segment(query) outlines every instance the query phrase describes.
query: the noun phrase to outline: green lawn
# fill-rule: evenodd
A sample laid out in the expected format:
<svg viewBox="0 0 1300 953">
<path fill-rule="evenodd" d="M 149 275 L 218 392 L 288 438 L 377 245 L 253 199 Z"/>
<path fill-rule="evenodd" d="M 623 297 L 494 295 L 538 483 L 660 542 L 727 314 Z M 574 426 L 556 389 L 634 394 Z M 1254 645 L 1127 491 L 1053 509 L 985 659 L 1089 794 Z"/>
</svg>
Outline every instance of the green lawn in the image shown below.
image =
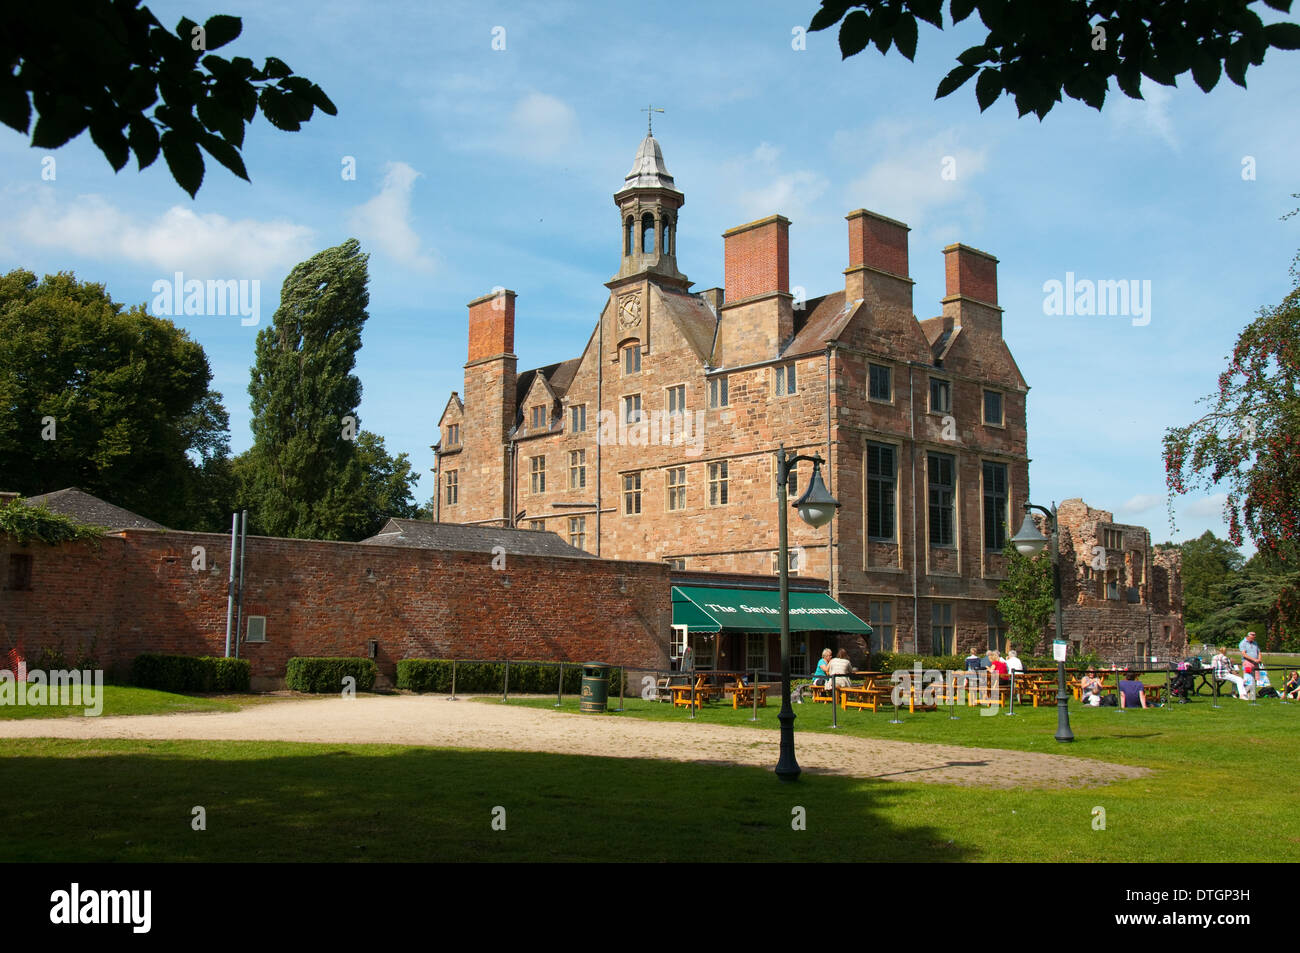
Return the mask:
<svg viewBox="0 0 1300 953">
<path fill-rule="evenodd" d="M 387 746 L 236 742 L 24 739 L 7 741 L 0 750 L 0 815 L 9 821 L 0 861 L 469 860 L 872 860 L 1133 861 L 1282 860 L 1297 856 L 1300 822 L 1291 797 L 1300 774 L 1294 741 L 1300 706 L 1228 701 L 1216 712 L 1208 701 L 1145 712 L 1071 708 L 1077 743 L 1054 742 L 1055 709 L 984 718 L 965 708 L 956 722 L 943 713 L 903 714 L 904 725 L 889 725 L 889 713 L 846 713 L 843 734 L 1047 752 L 1149 766 L 1152 776 L 1098 788 L 1071 790 L 999 790 L 809 775 L 789 786 L 764 769 L 637 760 Z M 638 717 L 686 720 L 685 713 L 636 699 L 625 713 L 582 717 Z M 799 706 L 796 732 L 829 731 L 829 706 Z M 748 713 L 712 705 L 701 721 L 749 726 Z M 1245 810 L 1263 833 L 1247 850 L 1235 831 Z M 207 831 L 191 830 L 192 807 L 206 807 Z M 490 827 L 495 806 L 506 808 L 506 831 Z M 792 809 L 806 810 L 807 831 L 792 830 Z M 772 731 L 777 709 L 762 709 L 759 730 Z M 1096 807 L 1106 811 L 1106 830 L 1092 829 Z M 512 699 L 545 709 L 554 699 Z"/>
<path fill-rule="evenodd" d="M 211 711 L 234 711 L 259 700 L 256 696 L 206 697 L 183 695 L 126 686 L 104 685 L 101 716 L 158 714 Z M 18 719 L 83 717 L 87 705 L 59 706 L 0 705 L 0 719 Z"/>
</svg>

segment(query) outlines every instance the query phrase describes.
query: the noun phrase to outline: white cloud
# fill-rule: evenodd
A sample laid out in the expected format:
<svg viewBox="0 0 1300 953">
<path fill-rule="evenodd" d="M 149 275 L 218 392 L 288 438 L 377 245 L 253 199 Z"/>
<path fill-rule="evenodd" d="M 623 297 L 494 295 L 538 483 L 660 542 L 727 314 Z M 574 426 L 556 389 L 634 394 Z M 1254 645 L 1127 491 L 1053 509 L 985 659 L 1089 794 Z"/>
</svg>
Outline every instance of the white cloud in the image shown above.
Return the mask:
<svg viewBox="0 0 1300 953">
<path fill-rule="evenodd" d="M 1106 105 L 1106 114 L 1122 129 L 1138 129 L 1162 139 L 1175 151 L 1180 151 L 1180 144 L 1174 130 L 1168 107 L 1173 95 L 1169 89 L 1161 85 L 1143 80 L 1140 90 L 1144 98 L 1137 101 L 1118 91 L 1111 94 Z"/>
<path fill-rule="evenodd" d="M 734 196 L 734 202 L 748 219 L 753 219 L 776 213 L 798 220 L 805 220 L 811 217 L 810 208 L 828 189 L 828 180 L 821 174 L 808 170 L 782 171 L 779 166 L 780 148 L 764 141 L 749 155 L 731 163 L 725 177 L 725 181 L 742 184 Z"/>
<path fill-rule="evenodd" d="M 881 120 L 867 129 L 837 132 L 831 146 L 838 153 L 878 158 L 847 187 L 846 201 L 849 208 L 863 207 L 897 219 L 915 228 L 927 224 L 927 214 L 932 210 L 952 207 L 972 200 L 971 183 L 985 170 L 989 150 L 987 146 L 977 148 L 961 146 L 955 129 L 928 134 L 917 124 L 898 120 Z"/>
<path fill-rule="evenodd" d="M 1195 517 L 1222 517 L 1227 497 L 1226 493 L 1219 493 L 1190 502 L 1182 511 L 1188 516 Z"/>
<path fill-rule="evenodd" d="M 313 248 L 311 228 L 285 221 L 232 220 L 215 213 L 201 214 L 186 206 L 174 206 L 154 219 L 142 219 L 122 210 L 99 195 L 82 195 L 69 202 L 60 202 L 54 189 L 42 186 L 31 192 L 33 200 L 13 217 L 13 234 L 18 242 L 102 260 L 122 260 L 156 267 L 170 272 L 176 270 L 212 277 L 259 277 L 281 272 L 309 255 Z"/>
<path fill-rule="evenodd" d="M 501 148 L 527 157 L 549 159 L 570 155 L 575 151 L 578 137 L 578 118 L 573 108 L 556 97 L 538 92 L 530 92 L 517 102 L 510 115 L 507 134 Z"/>
<path fill-rule="evenodd" d="M 435 267 L 435 260 L 431 255 L 421 252 L 421 242 L 411 223 L 411 201 L 414 182 L 421 174 L 404 162 L 388 162 L 385 168 L 385 176 L 380 191 L 368 201 L 352 210 L 349 220 L 351 228 L 361 238 L 401 264 L 418 271 L 431 272 Z"/>
<path fill-rule="evenodd" d="M 1154 494 L 1139 494 L 1130 498 L 1119 508 L 1121 513 L 1135 515 L 1147 512 L 1154 509 L 1163 503 L 1165 498 Z"/>
</svg>

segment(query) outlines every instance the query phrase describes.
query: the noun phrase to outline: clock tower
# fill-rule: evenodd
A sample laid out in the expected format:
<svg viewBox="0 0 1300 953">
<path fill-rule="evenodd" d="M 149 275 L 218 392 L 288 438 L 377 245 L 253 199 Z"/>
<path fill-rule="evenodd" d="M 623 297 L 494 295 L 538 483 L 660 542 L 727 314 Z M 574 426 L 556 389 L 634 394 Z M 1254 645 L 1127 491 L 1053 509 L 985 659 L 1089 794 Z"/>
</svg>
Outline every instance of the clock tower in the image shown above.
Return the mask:
<svg viewBox="0 0 1300 953">
<path fill-rule="evenodd" d="M 684 291 L 692 284 L 676 267 L 677 214 L 684 203 L 684 194 L 675 188 L 673 177 L 667 172 L 660 144 L 648 133 L 639 146 L 631 171 L 626 175 L 624 185 L 613 197 L 620 214 L 620 235 L 621 263 L 618 273 L 608 284 L 616 293 L 619 325 L 626 330 L 639 324 L 641 302 L 637 295 L 619 295 L 619 288 L 633 284 L 632 278 L 646 279 Z"/>
</svg>

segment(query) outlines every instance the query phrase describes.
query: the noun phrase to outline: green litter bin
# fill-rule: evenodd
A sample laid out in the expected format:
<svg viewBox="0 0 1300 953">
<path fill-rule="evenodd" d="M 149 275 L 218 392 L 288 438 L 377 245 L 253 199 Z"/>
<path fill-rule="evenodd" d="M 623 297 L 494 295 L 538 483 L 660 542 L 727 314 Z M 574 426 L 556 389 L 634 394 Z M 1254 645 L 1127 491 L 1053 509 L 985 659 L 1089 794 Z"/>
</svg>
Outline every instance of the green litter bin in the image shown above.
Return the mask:
<svg viewBox="0 0 1300 953">
<path fill-rule="evenodd" d="M 580 711 L 601 713 L 607 711 L 608 686 L 610 666 L 604 663 L 591 662 L 583 664 L 583 675 L 581 685 Z"/>
</svg>

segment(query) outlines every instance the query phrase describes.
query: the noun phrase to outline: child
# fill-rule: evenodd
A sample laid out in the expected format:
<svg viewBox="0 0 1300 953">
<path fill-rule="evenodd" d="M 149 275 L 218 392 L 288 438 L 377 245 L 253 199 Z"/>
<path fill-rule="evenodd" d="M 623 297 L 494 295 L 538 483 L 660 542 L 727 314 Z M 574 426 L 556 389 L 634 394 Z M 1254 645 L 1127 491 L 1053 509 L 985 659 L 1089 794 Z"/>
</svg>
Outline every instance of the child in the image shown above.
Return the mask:
<svg viewBox="0 0 1300 953">
<path fill-rule="evenodd" d="M 1283 698 L 1296 700 L 1300 700 L 1300 671 L 1292 670 L 1289 674 L 1282 691 Z"/>
</svg>

